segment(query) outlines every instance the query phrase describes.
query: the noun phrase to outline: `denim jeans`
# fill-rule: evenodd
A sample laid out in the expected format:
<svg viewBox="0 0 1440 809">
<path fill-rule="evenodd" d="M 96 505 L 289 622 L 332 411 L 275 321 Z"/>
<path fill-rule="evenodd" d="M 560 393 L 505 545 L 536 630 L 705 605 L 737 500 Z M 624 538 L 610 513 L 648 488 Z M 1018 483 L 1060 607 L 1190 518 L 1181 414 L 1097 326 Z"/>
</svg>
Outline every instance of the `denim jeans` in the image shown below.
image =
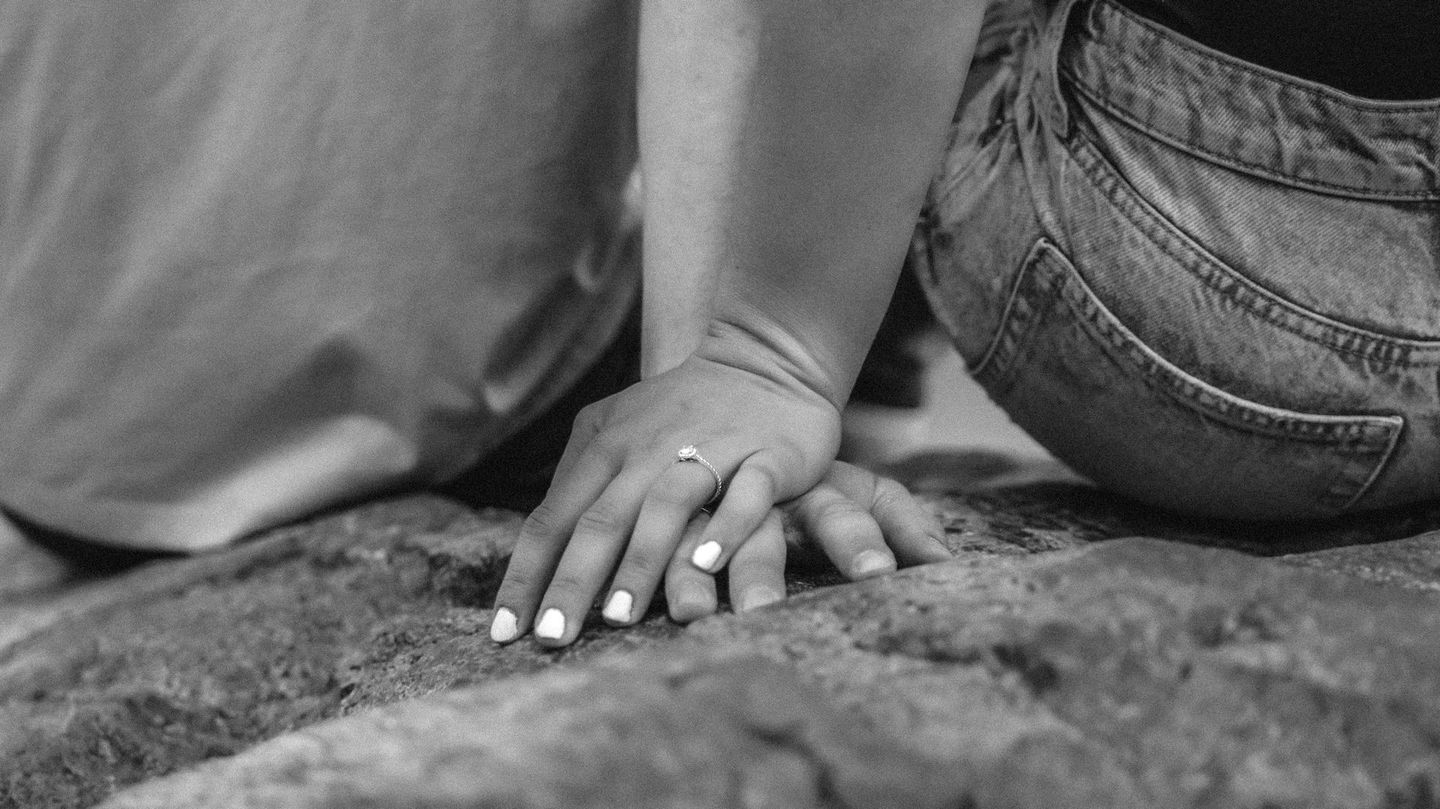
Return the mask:
<svg viewBox="0 0 1440 809">
<path fill-rule="evenodd" d="M 1192 42 L 1104 0 L 1007 2 L 993 4 L 911 254 L 933 307 L 977 379 L 1016 422 L 1072 467 L 1106 487 L 1146 502 L 1207 515 L 1268 519 L 1310 518 L 1432 499 L 1440 495 L 1440 409 L 1437 405 L 1440 324 L 1440 102 L 1369 101 L 1248 64 Z"/>
</svg>

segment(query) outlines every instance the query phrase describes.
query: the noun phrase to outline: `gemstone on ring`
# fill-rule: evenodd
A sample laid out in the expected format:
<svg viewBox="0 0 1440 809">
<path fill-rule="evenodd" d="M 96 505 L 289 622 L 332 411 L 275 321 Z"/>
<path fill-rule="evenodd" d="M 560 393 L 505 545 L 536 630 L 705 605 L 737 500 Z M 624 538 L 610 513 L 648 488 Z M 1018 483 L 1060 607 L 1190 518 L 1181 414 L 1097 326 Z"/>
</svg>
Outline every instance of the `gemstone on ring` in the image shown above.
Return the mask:
<svg viewBox="0 0 1440 809">
<path fill-rule="evenodd" d="M 700 464 L 710 472 L 715 480 L 715 488 L 712 495 L 702 508 L 708 508 L 720 500 L 723 495 L 724 479 L 717 469 L 700 455 L 696 445 L 686 445 L 678 450 L 676 462 L 692 462 Z"/>
</svg>

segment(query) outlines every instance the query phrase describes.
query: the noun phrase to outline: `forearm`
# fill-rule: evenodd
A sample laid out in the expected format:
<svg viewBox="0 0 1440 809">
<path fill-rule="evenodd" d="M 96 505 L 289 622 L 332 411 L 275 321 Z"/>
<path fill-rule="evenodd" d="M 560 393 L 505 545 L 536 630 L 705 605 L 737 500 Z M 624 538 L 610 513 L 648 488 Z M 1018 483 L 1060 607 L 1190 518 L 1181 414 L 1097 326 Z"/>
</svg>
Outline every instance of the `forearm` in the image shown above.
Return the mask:
<svg viewBox="0 0 1440 809">
<path fill-rule="evenodd" d="M 651 0 L 643 10 L 641 40 L 640 138 L 646 186 L 647 371 L 679 361 L 692 347 L 723 352 L 738 340 L 764 345 L 782 369 L 838 405 L 842 403 L 882 314 L 971 55 L 984 4 L 965 0 Z"/>
</svg>

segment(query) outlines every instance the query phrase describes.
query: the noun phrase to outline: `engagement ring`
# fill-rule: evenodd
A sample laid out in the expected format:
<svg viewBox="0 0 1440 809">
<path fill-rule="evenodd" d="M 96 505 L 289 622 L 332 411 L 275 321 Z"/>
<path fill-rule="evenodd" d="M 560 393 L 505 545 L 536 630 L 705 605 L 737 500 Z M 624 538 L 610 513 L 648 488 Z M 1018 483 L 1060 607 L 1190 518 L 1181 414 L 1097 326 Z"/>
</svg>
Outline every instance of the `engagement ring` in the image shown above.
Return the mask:
<svg viewBox="0 0 1440 809">
<path fill-rule="evenodd" d="M 712 495 L 702 508 L 707 508 L 715 504 L 721 499 L 724 485 L 723 478 L 716 468 L 702 457 L 694 445 L 687 445 L 678 450 L 676 463 L 691 462 L 698 463 L 704 467 L 715 477 L 715 488 Z"/>
</svg>

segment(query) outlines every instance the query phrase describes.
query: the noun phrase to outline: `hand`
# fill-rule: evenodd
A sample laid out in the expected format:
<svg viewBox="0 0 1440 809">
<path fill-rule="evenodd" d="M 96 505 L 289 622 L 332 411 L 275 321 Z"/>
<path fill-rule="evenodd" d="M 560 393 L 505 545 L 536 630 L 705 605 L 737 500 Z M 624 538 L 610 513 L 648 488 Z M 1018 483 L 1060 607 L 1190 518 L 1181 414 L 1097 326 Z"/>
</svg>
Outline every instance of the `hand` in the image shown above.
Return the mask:
<svg viewBox="0 0 1440 809">
<path fill-rule="evenodd" d="M 837 460 L 821 482 L 801 496 L 770 512 L 764 524 L 732 556 L 729 565 L 730 604 L 737 613 L 782 600 L 786 592 L 784 577 L 788 551 L 809 552 L 811 544 L 818 547 L 842 573 L 852 580 L 866 579 L 904 566 L 948 560 L 952 555 L 940 538 L 944 532 L 937 518 L 897 482 Z M 715 578 L 688 562 L 709 518 L 702 513 L 692 522 L 665 575 L 665 592 L 671 618 L 683 623 L 713 614 L 719 608 Z M 783 522 L 786 518 L 797 523 L 802 531 L 786 533 Z M 806 548 L 787 547 L 787 541 L 805 540 Z"/>
<path fill-rule="evenodd" d="M 776 363 L 765 364 L 763 352 L 731 344 L 718 360 L 697 353 L 677 367 L 584 409 L 578 419 L 547 496 L 525 522 L 497 598 L 492 637 L 504 643 L 532 628 L 542 644 L 561 647 L 574 641 L 597 594 L 612 579 L 604 602 L 607 619 L 626 624 L 643 615 L 693 516 L 714 494 L 715 478 L 699 463 L 676 463 L 678 449 L 692 443 L 728 482 L 715 515 L 692 535 L 691 563 L 709 574 L 719 570 L 758 531 L 774 537 L 780 521 L 767 518 L 773 505 L 805 493 L 823 478 L 839 444 L 839 412 L 835 404 Z M 762 540 L 757 551 L 773 546 L 773 540 Z"/>
</svg>

